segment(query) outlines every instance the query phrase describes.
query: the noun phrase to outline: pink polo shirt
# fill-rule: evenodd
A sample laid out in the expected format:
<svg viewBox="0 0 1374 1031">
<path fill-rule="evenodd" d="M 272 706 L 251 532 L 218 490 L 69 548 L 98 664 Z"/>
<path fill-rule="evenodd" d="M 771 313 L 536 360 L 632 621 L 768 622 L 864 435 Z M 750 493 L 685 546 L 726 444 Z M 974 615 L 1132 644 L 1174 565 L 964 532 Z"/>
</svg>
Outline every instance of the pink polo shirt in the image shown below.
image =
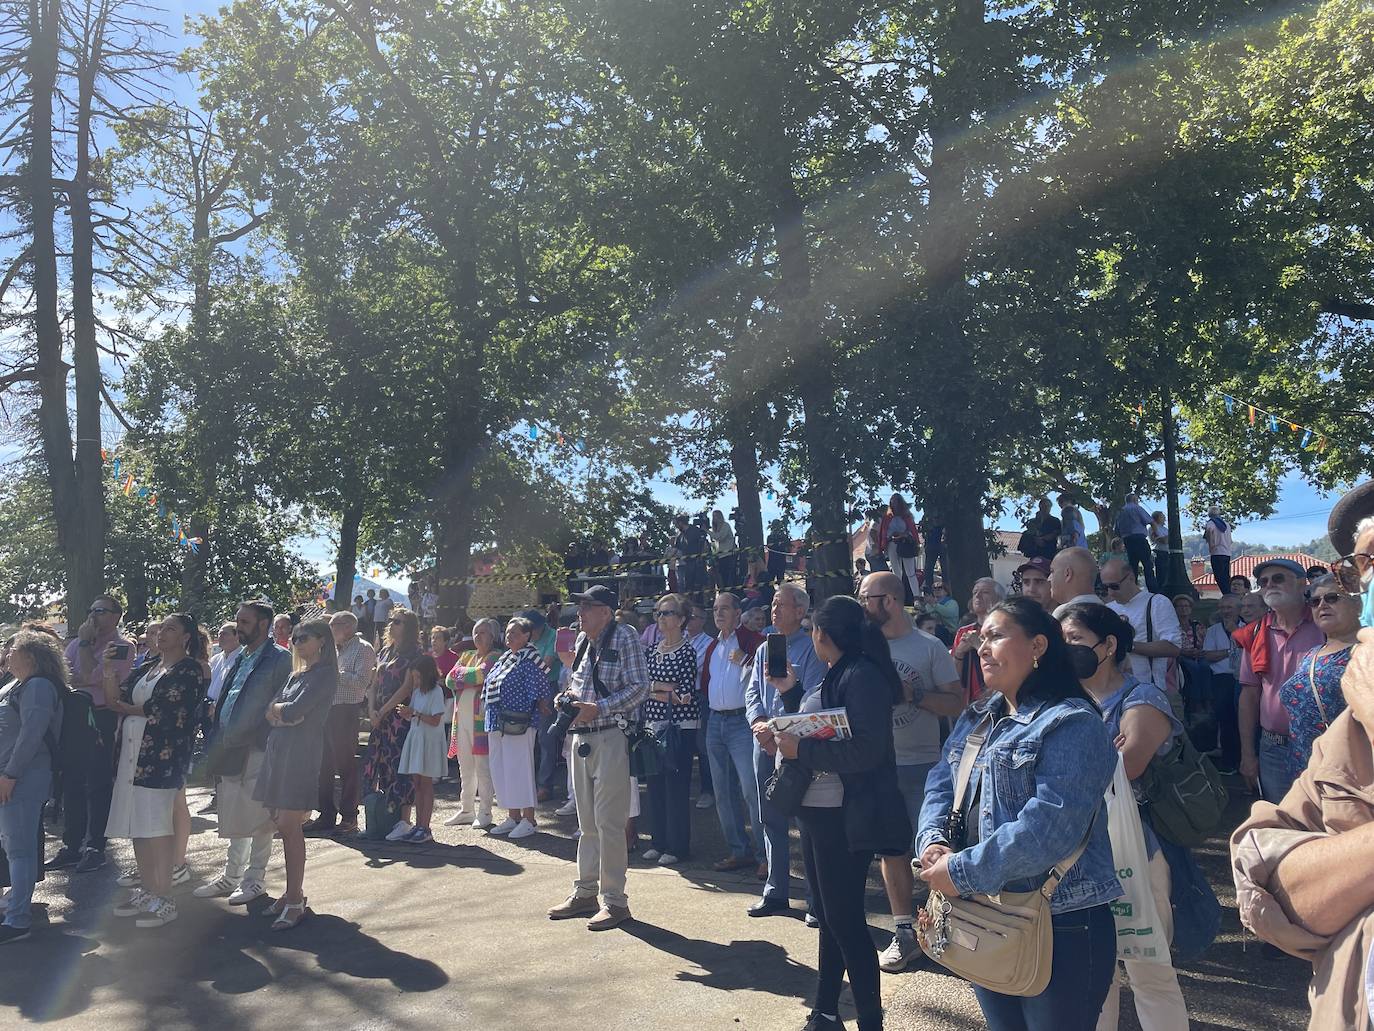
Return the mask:
<svg viewBox="0 0 1374 1031">
<path fill-rule="evenodd" d="M 1315 624 L 1308 612 L 1298 627 L 1290 633 L 1273 624 L 1268 628 L 1269 639 L 1270 671 L 1262 678 L 1253 672 L 1248 650 L 1242 650 L 1239 678 L 1241 685 L 1260 686 L 1260 726 L 1271 733 L 1289 734 L 1289 716 L 1280 699 L 1279 689 L 1295 671 L 1299 657 L 1325 643 L 1325 635 Z"/>
<path fill-rule="evenodd" d="M 116 683 L 121 686 L 134 665 L 134 649 L 131 642 L 123 638 L 116 632 L 97 638 L 91 645 L 83 647 L 78 637 L 73 639 L 68 644 L 65 655 L 71 674 L 71 689 L 89 694 L 96 708 L 105 707 L 105 697 L 102 684 L 106 650 L 110 644 L 129 645 L 126 658 L 112 663 L 116 673 Z"/>
</svg>

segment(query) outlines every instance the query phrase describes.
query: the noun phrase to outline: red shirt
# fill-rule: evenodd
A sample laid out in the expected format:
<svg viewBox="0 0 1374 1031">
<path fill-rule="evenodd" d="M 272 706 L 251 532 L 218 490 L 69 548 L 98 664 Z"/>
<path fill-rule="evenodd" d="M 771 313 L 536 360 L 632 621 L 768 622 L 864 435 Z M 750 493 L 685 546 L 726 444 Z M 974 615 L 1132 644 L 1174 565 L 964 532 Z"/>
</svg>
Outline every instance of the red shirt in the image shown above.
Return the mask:
<svg viewBox="0 0 1374 1031">
<path fill-rule="evenodd" d="M 1257 686 L 1260 691 L 1260 724 L 1262 729 L 1279 734 L 1289 734 L 1289 715 L 1280 698 L 1280 688 L 1295 671 L 1297 660 L 1311 650 L 1321 647 L 1325 641 L 1325 634 L 1312 622 L 1310 611 L 1305 613 L 1302 621 L 1291 633 L 1282 629 L 1275 622 L 1268 627 L 1269 642 L 1269 670 L 1262 678 L 1252 670 L 1249 650 L 1242 650 L 1241 662 L 1238 679 L 1242 686 Z"/>
</svg>

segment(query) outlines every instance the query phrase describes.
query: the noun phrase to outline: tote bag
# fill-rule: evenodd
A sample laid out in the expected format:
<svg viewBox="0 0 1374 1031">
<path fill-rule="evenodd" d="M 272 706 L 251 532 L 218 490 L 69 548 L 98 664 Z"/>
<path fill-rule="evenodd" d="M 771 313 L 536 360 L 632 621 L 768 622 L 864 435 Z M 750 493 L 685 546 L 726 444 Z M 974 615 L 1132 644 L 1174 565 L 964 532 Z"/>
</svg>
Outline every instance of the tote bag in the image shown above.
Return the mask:
<svg viewBox="0 0 1374 1031">
<path fill-rule="evenodd" d="M 1119 755 L 1113 782 L 1106 792 L 1109 834 L 1117 876 L 1125 892 L 1124 896 L 1110 904 L 1116 927 L 1118 960 L 1171 964 L 1169 946 L 1150 885 L 1148 853 L 1138 808 L 1130 782 L 1125 773 L 1123 761 Z"/>
</svg>

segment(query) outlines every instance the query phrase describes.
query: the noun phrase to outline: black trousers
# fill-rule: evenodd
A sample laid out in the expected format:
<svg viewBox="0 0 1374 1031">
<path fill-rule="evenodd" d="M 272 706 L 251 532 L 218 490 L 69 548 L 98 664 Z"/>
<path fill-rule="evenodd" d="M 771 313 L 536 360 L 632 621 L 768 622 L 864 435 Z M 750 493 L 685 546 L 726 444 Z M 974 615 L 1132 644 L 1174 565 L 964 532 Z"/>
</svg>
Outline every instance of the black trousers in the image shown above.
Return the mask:
<svg viewBox="0 0 1374 1031">
<path fill-rule="evenodd" d="M 676 768 L 647 778 L 649 818 L 652 847 L 659 852 L 670 854 L 682 859 L 690 855 L 691 831 L 691 810 L 690 793 L 693 755 L 695 751 L 695 729 L 679 730 L 676 736 L 669 739 L 670 743 L 668 759 Z"/>
<path fill-rule="evenodd" d="M 882 1028 L 882 1015 L 877 954 L 868 929 L 864 901 L 868 870 L 873 858 L 873 852 L 851 852 L 847 845 L 842 808 L 801 808 L 798 818 L 804 863 L 812 902 L 812 911 L 819 922 L 819 964 L 815 1011 L 836 1015 L 843 978 L 847 971 L 861 1031 Z"/>
<path fill-rule="evenodd" d="M 1145 535 L 1129 535 L 1123 540 L 1129 563 L 1136 576 L 1140 576 L 1143 568 L 1146 589 L 1152 593 L 1158 593 L 1158 582 L 1156 578 L 1152 551 Z"/>
<path fill-rule="evenodd" d="M 89 848 L 103 852 L 106 844 L 105 833 L 112 799 L 117 718 L 109 709 L 98 708 L 93 711 L 98 734 L 88 726 L 82 726 L 78 732 L 80 738 L 66 754 L 77 756 L 77 760 L 64 767 L 62 778 L 62 797 L 64 824 L 62 838 L 65 847 L 75 850 Z"/>
<path fill-rule="evenodd" d="M 1223 555 L 1211 555 L 1210 563 L 1221 594 L 1226 595 L 1231 593 L 1230 581 L 1231 577 L 1231 556 Z"/>
</svg>

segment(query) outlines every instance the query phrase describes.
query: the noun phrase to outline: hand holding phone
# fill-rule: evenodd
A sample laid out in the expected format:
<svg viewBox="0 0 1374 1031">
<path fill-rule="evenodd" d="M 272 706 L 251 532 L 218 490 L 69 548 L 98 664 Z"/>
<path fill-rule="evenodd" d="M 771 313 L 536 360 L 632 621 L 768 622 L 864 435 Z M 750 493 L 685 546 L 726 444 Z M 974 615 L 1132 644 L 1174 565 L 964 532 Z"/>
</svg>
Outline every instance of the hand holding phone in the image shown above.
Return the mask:
<svg viewBox="0 0 1374 1031">
<path fill-rule="evenodd" d="M 788 661 L 786 636 L 780 633 L 770 633 L 766 639 L 766 674 L 767 678 L 780 679 L 786 677 L 788 672 Z"/>
</svg>

